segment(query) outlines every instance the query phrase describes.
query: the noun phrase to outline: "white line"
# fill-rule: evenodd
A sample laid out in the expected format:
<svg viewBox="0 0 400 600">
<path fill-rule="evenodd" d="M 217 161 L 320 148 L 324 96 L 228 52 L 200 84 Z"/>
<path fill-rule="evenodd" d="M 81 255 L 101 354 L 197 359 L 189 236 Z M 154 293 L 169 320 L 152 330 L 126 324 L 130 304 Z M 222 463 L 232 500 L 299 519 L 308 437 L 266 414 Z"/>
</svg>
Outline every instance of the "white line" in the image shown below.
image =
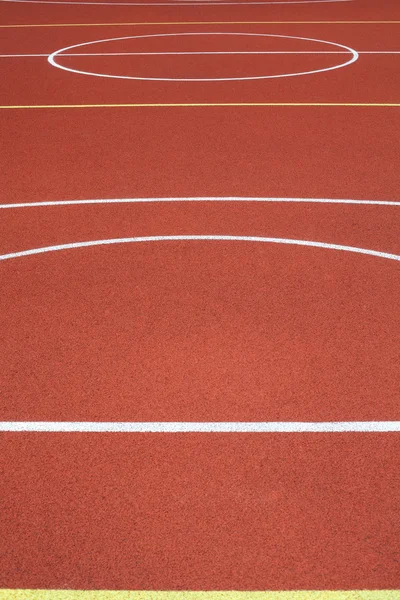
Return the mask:
<svg viewBox="0 0 400 600">
<path fill-rule="evenodd" d="M 0 422 L 0 431 L 7 432 L 77 432 L 90 433 L 94 432 L 113 433 L 340 433 L 359 432 L 363 433 L 386 432 L 400 432 L 400 421 L 360 421 L 328 422 L 65 422 L 61 421 L 51 422 L 34 421 L 22 422 Z"/>
<path fill-rule="evenodd" d="M 53 4 L 63 4 L 90 5 L 95 6 L 99 5 L 116 6 L 202 6 L 235 5 L 246 5 L 297 4 L 330 3 L 343 2 L 350 2 L 353 0 L 287 0 L 283 1 L 277 0 L 261 0 L 257 1 L 251 0 L 247 2 L 243 2 L 219 1 L 210 0 L 204 1 L 193 0 L 181 2 L 178 1 L 174 2 L 98 2 L 73 1 L 69 0 L 65 2 L 57 0 L 0 0 L 3 2 Z"/>
<path fill-rule="evenodd" d="M 126 56 L 144 56 L 183 55 L 271 55 L 301 55 L 306 54 L 317 55 L 321 54 L 324 55 L 349 54 L 351 50 L 345 50 L 341 51 L 221 51 L 175 52 L 124 52 L 102 53 L 81 53 L 83 54 L 73 53 L 69 54 L 65 53 L 61 56 Z M 358 54 L 400 54 L 400 51 L 357 51 Z M 39 56 L 50 56 L 48 55 L 36 55 Z"/>
<path fill-rule="evenodd" d="M 288 77 L 308 75 L 333 71 L 350 65 L 359 59 L 359 55 L 355 50 L 345 45 L 325 40 L 295 36 L 241 32 L 186 32 L 182 33 L 176 32 L 172 33 L 151 34 L 132 36 L 126 36 L 114 38 L 109 38 L 76 44 L 56 50 L 48 58 L 48 62 L 55 67 L 73 73 L 90 76 L 126 80 L 153 81 L 182 82 L 205 82 L 228 81 L 241 81 L 274 79 Z M 331 47 L 340 48 L 345 54 L 349 54 L 351 58 L 332 66 L 304 71 L 285 73 L 274 75 L 248 76 L 242 77 L 213 77 L 209 78 L 197 77 L 145 77 L 122 75 L 117 75 L 87 71 L 72 68 L 58 63 L 56 59 L 61 58 L 71 50 L 87 46 L 114 41 L 156 38 L 185 37 L 188 36 L 230 36 L 274 38 L 315 42 Z"/>
<path fill-rule="evenodd" d="M 349 54 L 349 51 L 222 51 L 218 52 L 121 52 L 99 53 L 63 53 L 62 56 L 75 57 L 130 56 L 153 56 L 176 55 L 326 55 Z M 0 54 L 0 58 L 14 58 L 37 57 L 43 57 L 48 58 L 51 54 Z M 400 51 L 356 51 L 360 55 L 374 54 L 381 55 L 399 55 Z"/>
<path fill-rule="evenodd" d="M 132 243 L 159 242 L 190 241 L 237 241 L 265 243 L 279 244 L 318 248 L 342 251 L 372 256 L 396 261 L 400 261 L 400 255 L 393 254 L 374 250 L 356 247 L 315 241 L 280 238 L 249 236 L 225 235 L 170 235 L 166 236 L 152 236 L 95 240 L 82 242 L 75 242 L 31 249 L 0 255 L 0 261 L 14 259 L 51 252 L 91 247 Z"/>
<path fill-rule="evenodd" d="M 74 205 L 123 204 L 191 202 L 249 202 L 272 203 L 301 203 L 324 204 L 362 205 L 385 206 L 400 206 L 400 201 L 385 201 L 365 200 L 343 199 L 323 199 L 309 198 L 249 197 L 169 197 L 164 198 L 133 198 L 111 199 L 93 199 L 54 201 L 36 202 L 31 202 L 7 204 L 0 204 L 0 209 L 7 209 L 41 207 L 58 207 Z"/>
<path fill-rule="evenodd" d="M 346 51 L 264 51 L 211 51 L 209 52 L 126 52 L 92 53 L 63 53 L 61 58 L 66 56 L 71 57 L 81 57 L 124 56 L 164 56 L 195 55 L 278 55 L 286 55 L 309 54 L 313 55 L 326 54 L 330 55 L 343 54 L 350 54 Z M 51 54 L 0 54 L 0 58 L 19 57 L 47 57 Z"/>
</svg>

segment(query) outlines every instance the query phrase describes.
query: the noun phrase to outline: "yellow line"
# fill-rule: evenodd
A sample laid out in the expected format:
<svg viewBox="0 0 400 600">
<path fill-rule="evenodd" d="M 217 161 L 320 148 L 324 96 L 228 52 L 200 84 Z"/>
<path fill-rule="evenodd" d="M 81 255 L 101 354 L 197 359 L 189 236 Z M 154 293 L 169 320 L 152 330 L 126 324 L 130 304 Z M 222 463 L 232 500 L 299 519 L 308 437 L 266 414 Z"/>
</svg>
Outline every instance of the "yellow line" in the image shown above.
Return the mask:
<svg viewBox="0 0 400 600">
<path fill-rule="evenodd" d="M 253 24 L 340 24 L 400 24 L 400 21 L 191 21 L 189 22 L 137 22 L 115 23 L 70 23 L 48 24 L 22 24 L 0 25 L 0 28 L 15 28 L 58 27 L 102 27 L 107 26 L 111 27 L 128 26 L 143 26 L 166 25 L 230 25 Z"/>
<path fill-rule="evenodd" d="M 135 104 L 99 104 L 43 105 L 0 105 L 0 110 L 23 109 L 59 109 L 82 108 L 136 108 L 169 107 L 181 108 L 184 107 L 400 107 L 400 103 L 258 103 L 254 102 L 252 103 L 157 103 Z"/>
<path fill-rule="evenodd" d="M 155 591 L 84 591 L 62 590 L 0 590 L 0 600 L 392 600 L 399 597 L 400 590 L 326 591 L 248 592 L 223 591 L 215 592 L 191 592 L 183 591 L 179 592 Z"/>
</svg>

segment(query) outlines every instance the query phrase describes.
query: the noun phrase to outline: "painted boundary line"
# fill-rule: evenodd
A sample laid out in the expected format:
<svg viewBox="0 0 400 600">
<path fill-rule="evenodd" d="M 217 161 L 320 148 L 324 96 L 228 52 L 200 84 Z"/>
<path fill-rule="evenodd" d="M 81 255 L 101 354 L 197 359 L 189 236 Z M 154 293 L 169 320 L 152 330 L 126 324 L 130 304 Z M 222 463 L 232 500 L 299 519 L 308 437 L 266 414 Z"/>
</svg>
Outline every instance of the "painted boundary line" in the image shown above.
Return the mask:
<svg viewBox="0 0 400 600">
<path fill-rule="evenodd" d="M 255 25 L 272 24 L 334 24 L 400 24 L 400 21 L 393 21 L 384 20 L 380 21 L 204 21 L 148 22 L 102 23 L 85 23 L 31 24 L 14 24 L 0 25 L 0 28 L 26 28 L 49 27 L 102 27 L 139 26 L 168 25 L 242 25 L 251 24 Z"/>
<path fill-rule="evenodd" d="M 212 107 L 396 107 L 400 107 L 400 103 L 288 103 L 275 103 L 249 102 L 247 103 L 145 103 L 97 104 L 82 104 L 28 105 L 0 105 L 0 110 L 33 109 L 67 109 L 90 108 L 179 108 Z"/>
<path fill-rule="evenodd" d="M 124 6 L 137 7 L 148 6 L 152 7 L 165 6 L 188 6 L 192 7 L 205 6 L 223 6 L 230 5 L 234 6 L 253 5 L 276 5 L 311 4 L 349 2 L 354 0 L 274 0 L 252 0 L 244 1 L 238 0 L 234 1 L 222 0 L 182 0 L 184 1 L 174 0 L 171 2 L 137 2 L 114 2 L 92 1 L 68 0 L 1 0 L 2 2 L 36 4 L 78 5 L 99 6 Z"/>
<path fill-rule="evenodd" d="M 290 198 L 268 197 L 179 197 L 137 198 L 96 199 L 31 202 L 7 204 L 0 204 L 0 209 L 11 209 L 33 207 L 58 207 L 74 205 L 124 204 L 159 203 L 194 202 L 245 202 L 268 203 L 301 203 L 324 204 L 338 204 L 361 205 L 386 206 L 400 206 L 400 201 L 388 201 L 366 200 L 318 198 Z"/>
<path fill-rule="evenodd" d="M 395 600 L 400 598 L 400 590 L 364 590 L 332 591 L 328 590 L 320 591 L 315 590 L 303 591 L 250 591 L 246 592 L 230 591 L 207 591 L 203 592 L 191 591 L 111 591 L 49 590 L 24 590 L 0 589 L 0 600 Z"/>
<path fill-rule="evenodd" d="M 400 421 L 318 422 L 69 422 L 59 421 L 45 422 L 41 421 L 15 422 L 0 422 L 0 432 L 69 433 L 169 433 L 173 434 L 182 433 L 315 433 L 379 433 L 400 432 Z"/>
<path fill-rule="evenodd" d="M 111 52 L 89 53 L 69 53 L 63 52 L 61 56 L 76 57 L 92 57 L 115 56 L 145 56 L 200 55 L 329 55 L 348 54 L 348 51 L 225 51 L 169 52 Z M 52 55 L 48 53 L 33 54 L 0 54 L 0 58 L 47 58 Z M 356 51 L 360 55 L 399 55 L 400 51 Z"/>
</svg>

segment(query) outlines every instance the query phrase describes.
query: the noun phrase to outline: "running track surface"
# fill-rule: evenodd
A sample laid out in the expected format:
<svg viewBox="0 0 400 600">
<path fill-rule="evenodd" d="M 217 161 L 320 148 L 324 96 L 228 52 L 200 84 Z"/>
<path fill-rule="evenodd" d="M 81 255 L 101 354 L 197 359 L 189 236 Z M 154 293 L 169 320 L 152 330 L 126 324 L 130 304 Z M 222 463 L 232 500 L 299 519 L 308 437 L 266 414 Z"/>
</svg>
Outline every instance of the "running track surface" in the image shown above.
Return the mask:
<svg viewBox="0 0 400 600">
<path fill-rule="evenodd" d="M 0 202 L 1 462 L 3 488 L 0 599 L 87 600 L 171 600 L 345 600 L 400 599 L 399 423 L 400 295 L 400 217 L 399 174 L 400 88 L 398 79 L 400 10 L 396 3 L 368 0 L 310 3 L 207 5 L 113 5 L 1 2 L 1 67 L 2 193 Z M 57 61 L 69 71 L 49 64 L 47 56 L 72 45 Z M 233 81 L 162 81 L 166 78 L 229 78 Z M 146 80 L 93 76 L 73 71 L 142 78 Z M 277 74 L 319 70 L 312 74 L 276 78 Z M 234 428 L 256 430 L 260 423 L 271 431 L 239 433 Z M 249 73 L 273 78 L 243 80 Z M 347 67 L 331 68 L 356 57 Z M 105 38 L 113 41 L 77 46 Z"/>
</svg>

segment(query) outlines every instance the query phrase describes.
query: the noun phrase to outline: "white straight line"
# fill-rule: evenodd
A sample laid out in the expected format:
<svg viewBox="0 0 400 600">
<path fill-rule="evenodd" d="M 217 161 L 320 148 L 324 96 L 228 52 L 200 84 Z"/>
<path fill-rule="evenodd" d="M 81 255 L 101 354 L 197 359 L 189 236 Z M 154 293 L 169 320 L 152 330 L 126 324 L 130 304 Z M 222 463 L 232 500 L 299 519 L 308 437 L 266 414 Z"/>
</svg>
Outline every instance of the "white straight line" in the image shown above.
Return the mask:
<svg viewBox="0 0 400 600">
<path fill-rule="evenodd" d="M 66 56 L 70 57 L 111 56 L 150 56 L 179 55 L 247 55 L 290 54 L 347 54 L 350 52 L 342 51 L 173 51 L 164 51 L 162 52 L 128 52 L 74 53 L 63 53 L 59 55 L 61 58 Z M 48 54 L 6 54 L 0 56 L 1 57 L 45 57 L 50 55 Z"/>
<path fill-rule="evenodd" d="M 292 198 L 280 198 L 272 197 L 268 198 L 252 197 L 168 197 L 164 198 L 132 198 L 110 199 L 94 199 L 33 202 L 6 204 L 0 204 L 0 209 L 8 209 L 38 207 L 57 207 L 73 205 L 124 204 L 149 203 L 199 202 L 244 202 L 277 203 L 296 203 L 331 204 L 387 206 L 400 206 L 400 201 L 387 201 L 365 200 L 343 199 Z"/>
<path fill-rule="evenodd" d="M 220 0 L 191 0 L 180 2 L 176 1 L 170 2 L 102 2 L 71 1 L 55 0 L 0 0 L 3 2 L 12 2 L 42 4 L 70 4 L 96 6 L 101 5 L 114 6 L 196 6 L 241 5 L 266 5 L 277 4 L 281 5 L 290 4 L 334 3 L 339 2 L 350 2 L 354 0 L 287 0 L 281 1 L 277 0 L 265 1 L 250 1 L 240 2 L 242 1 L 231 2 Z"/>
<path fill-rule="evenodd" d="M 128 52 L 82 53 L 63 53 L 59 55 L 61 58 L 66 56 L 70 57 L 121 56 L 144 56 L 185 55 L 270 55 L 282 55 L 313 54 L 349 54 L 349 52 L 343 51 L 186 51 L 176 51 L 174 52 L 164 51 L 162 52 Z M 0 58 L 15 57 L 46 57 L 50 54 L 0 54 Z"/>
<path fill-rule="evenodd" d="M 48 54 L 0 54 L 0 58 L 13 58 L 40 57 L 47 57 L 50 55 Z"/>
<path fill-rule="evenodd" d="M 58 421 L 52 422 L 36 421 L 20 422 L 0 422 L 0 431 L 7 432 L 58 432 L 67 433 L 71 432 L 94 433 L 346 433 L 358 432 L 362 433 L 391 432 L 400 432 L 400 421 L 366 421 L 324 422 L 68 422 Z"/>
<path fill-rule="evenodd" d="M 66 56 L 70 57 L 111 56 L 153 56 L 176 55 L 326 55 L 349 54 L 349 52 L 343 51 L 216 51 L 202 52 L 120 52 L 98 53 L 64 53 L 58 56 L 62 58 Z M 0 54 L 0 58 L 14 58 L 37 57 L 47 57 L 51 54 L 40 53 L 42 54 Z M 357 51 L 358 54 L 368 54 L 395 55 L 400 54 L 400 51 Z"/>
</svg>

